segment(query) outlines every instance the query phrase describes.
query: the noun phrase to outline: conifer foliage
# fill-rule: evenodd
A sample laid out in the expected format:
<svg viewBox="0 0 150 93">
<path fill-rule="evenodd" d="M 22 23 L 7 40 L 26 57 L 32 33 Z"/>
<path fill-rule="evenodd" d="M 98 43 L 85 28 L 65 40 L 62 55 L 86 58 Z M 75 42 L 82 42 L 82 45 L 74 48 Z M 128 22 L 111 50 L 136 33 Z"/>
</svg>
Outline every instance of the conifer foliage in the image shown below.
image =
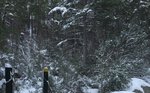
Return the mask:
<svg viewBox="0 0 150 93">
<path fill-rule="evenodd" d="M 41 76 L 43 67 L 48 66 L 49 70 L 50 78 L 50 86 L 54 93 L 83 93 L 84 89 L 92 88 L 96 88 L 103 93 L 106 93 L 112 91 L 120 90 L 125 87 L 129 80 L 129 78 L 146 76 L 149 68 L 150 62 L 150 57 L 149 59 L 150 51 L 150 0 L 1 0 L 0 3 L 0 66 L 3 67 L 6 62 L 17 68 L 21 73 L 23 78 L 29 80 L 32 86 L 33 86 L 37 89 L 36 93 L 40 93 L 42 87 L 36 83 L 43 81 Z"/>
</svg>

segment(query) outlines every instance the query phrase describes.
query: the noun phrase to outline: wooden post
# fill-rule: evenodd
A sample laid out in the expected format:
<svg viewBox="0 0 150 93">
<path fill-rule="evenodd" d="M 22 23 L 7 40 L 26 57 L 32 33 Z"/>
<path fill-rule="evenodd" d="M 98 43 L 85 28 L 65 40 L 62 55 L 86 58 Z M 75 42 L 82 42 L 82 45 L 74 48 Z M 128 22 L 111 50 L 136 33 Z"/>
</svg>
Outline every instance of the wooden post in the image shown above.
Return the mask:
<svg viewBox="0 0 150 93">
<path fill-rule="evenodd" d="M 43 87 L 43 93 L 48 93 L 48 68 L 46 66 L 44 69 L 44 74 Z"/>
<path fill-rule="evenodd" d="M 13 93 L 13 81 L 11 73 L 12 75 L 12 67 L 10 66 L 5 66 L 5 72 L 6 86 L 6 91 L 5 89 L 6 93 Z"/>
</svg>

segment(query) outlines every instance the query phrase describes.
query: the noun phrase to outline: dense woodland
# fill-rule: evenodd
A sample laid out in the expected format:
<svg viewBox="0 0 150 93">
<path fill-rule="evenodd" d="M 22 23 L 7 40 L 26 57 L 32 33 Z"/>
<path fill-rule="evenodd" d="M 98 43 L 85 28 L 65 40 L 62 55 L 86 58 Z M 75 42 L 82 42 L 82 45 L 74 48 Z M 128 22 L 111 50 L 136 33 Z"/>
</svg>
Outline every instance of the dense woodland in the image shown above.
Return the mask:
<svg viewBox="0 0 150 93">
<path fill-rule="evenodd" d="M 19 69 L 19 73 L 25 78 L 31 81 L 32 85 L 36 86 L 36 81 L 42 81 L 41 72 L 44 66 L 48 66 L 49 70 L 50 77 L 51 87 L 54 93 L 83 93 L 81 88 L 86 87 L 97 88 L 102 92 L 100 93 L 105 93 L 116 90 L 120 90 L 125 87 L 131 77 L 141 77 L 145 76 L 150 75 L 150 6 L 150 0 L 0 0 L 0 67 L 4 67 L 4 63 L 9 63 L 15 68 Z"/>
</svg>

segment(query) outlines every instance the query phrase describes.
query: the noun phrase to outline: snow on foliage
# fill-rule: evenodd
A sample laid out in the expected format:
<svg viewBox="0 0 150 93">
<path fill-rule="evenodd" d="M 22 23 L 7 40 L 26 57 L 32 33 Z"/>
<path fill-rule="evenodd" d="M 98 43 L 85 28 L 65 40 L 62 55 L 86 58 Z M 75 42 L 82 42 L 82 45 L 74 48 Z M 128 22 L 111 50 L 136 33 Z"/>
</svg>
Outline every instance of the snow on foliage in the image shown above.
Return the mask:
<svg viewBox="0 0 150 93">
<path fill-rule="evenodd" d="M 8 63 L 7 64 L 6 62 L 5 67 L 9 68 L 13 67 Z"/>
<path fill-rule="evenodd" d="M 14 60 L 14 54 L 0 54 L 0 59 L 3 59 L 7 61 Z"/>
<path fill-rule="evenodd" d="M 31 88 L 26 88 L 22 89 L 18 92 L 14 92 L 17 93 L 35 93 L 36 89 L 33 87 L 29 87 Z"/>
<path fill-rule="evenodd" d="M 81 9 L 78 13 L 77 11 L 76 15 L 79 15 L 83 13 L 88 12 L 92 11 L 91 10 L 89 11 L 89 8 L 83 8 L 85 9 Z"/>
<path fill-rule="evenodd" d="M 122 91 L 110 92 L 113 93 L 136 93 L 132 91 L 137 90 L 138 90 L 142 92 L 143 93 L 144 93 L 144 91 L 142 87 L 150 87 L 150 84 L 149 84 L 143 80 L 141 79 L 136 78 L 132 78 L 130 84 L 129 82 L 129 87 L 126 91 Z"/>
<path fill-rule="evenodd" d="M 139 7 L 144 7 L 148 8 L 150 6 L 150 2 L 145 1 L 141 0 L 140 2 L 141 6 Z"/>
<path fill-rule="evenodd" d="M 9 13 L 10 16 L 14 16 L 14 14 L 13 13 Z"/>
<path fill-rule="evenodd" d="M 88 13 L 93 12 L 93 10 L 88 8 L 84 8 L 80 10 L 78 10 L 80 11 L 75 14 L 78 15 L 79 15 L 83 13 Z"/>
<path fill-rule="evenodd" d="M 42 88 L 37 88 L 37 87 L 32 85 L 34 84 L 29 80 L 18 80 L 14 83 L 17 85 L 21 85 L 22 86 L 18 86 L 18 90 L 17 90 L 13 93 L 41 93 L 41 89 L 40 91 L 38 90 Z"/>
<path fill-rule="evenodd" d="M 84 92 L 85 93 L 98 93 L 98 89 L 94 89 L 90 88 L 89 89 L 85 89 Z"/>
<path fill-rule="evenodd" d="M 1 89 L 3 84 L 6 82 L 5 79 L 1 79 L 3 80 L 0 80 L 0 89 Z"/>
<path fill-rule="evenodd" d="M 67 39 L 60 41 L 57 45 L 57 46 L 61 46 L 63 43 L 67 42 Z"/>
<path fill-rule="evenodd" d="M 7 58 L 8 58 L 8 56 L 4 54 L 2 54 L 1 56 L 0 54 L 0 59 Z"/>
<path fill-rule="evenodd" d="M 35 88 L 32 87 L 28 89 L 23 89 L 19 92 L 22 93 L 32 93 L 32 91 L 35 91 Z"/>
<path fill-rule="evenodd" d="M 41 53 L 39 54 L 46 55 L 47 51 L 47 49 L 42 50 L 38 51 Z"/>
<path fill-rule="evenodd" d="M 98 89 L 88 89 L 88 92 L 86 93 L 98 93 Z"/>
<path fill-rule="evenodd" d="M 57 10 L 61 11 L 62 14 L 60 15 L 65 16 L 63 15 L 67 12 L 67 8 L 62 6 L 60 7 L 56 6 L 58 7 L 54 7 L 49 13 L 49 15 L 54 12 L 59 11 Z"/>
<path fill-rule="evenodd" d="M 59 85 L 65 80 L 63 78 L 59 78 L 58 76 L 53 76 L 55 77 L 52 77 L 55 82 L 54 83 L 55 85 Z"/>
<path fill-rule="evenodd" d="M 51 21 L 53 21 L 53 22 L 58 24 L 59 26 L 60 23 L 61 22 L 52 18 Z"/>
</svg>

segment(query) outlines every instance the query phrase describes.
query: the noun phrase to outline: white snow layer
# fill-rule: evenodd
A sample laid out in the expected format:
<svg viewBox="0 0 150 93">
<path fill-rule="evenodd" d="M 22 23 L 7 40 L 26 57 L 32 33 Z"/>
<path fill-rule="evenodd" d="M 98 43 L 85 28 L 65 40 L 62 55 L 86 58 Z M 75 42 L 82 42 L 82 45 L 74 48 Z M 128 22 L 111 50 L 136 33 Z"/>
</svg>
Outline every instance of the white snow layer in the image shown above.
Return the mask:
<svg viewBox="0 0 150 93">
<path fill-rule="evenodd" d="M 129 89 L 131 91 L 137 90 L 135 89 L 142 91 L 140 92 L 144 93 L 144 91 L 142 87 L 146 87 L 144 86 L 150 87 L 150 84 L 147 83 L 143 80 L 136 78 L 132 78 L 131 81 L 132 79 L 131 84 L 131 85 Z"/>
<path fill-rule="evenodd" d="M 26 81 L 22 80 L 18 80 L 15 82 L 15 86 L 16 84 L 18 86 L 18 90 L 15 90 L 14 93 L 37 93 L 37 89 L 38 90 L 35 86 L 32 86 L 32 82 L 29 80 L 24 80 Z M 41 93 L 40 91 L 39 93 Z M 20 85 L 21 85 L 21 86 L 20 87 Z"/>
<path fill-rule="evenodd" d="M 8 55 L 2 54 L 1 56 L 0 54 L 0 59 L 6 58 L 7 59 L 8 59 Z"/>
<path fill-rule="evenodd" d="M 144 91 L 142 87 L 147 87 L 145 86 L 150 87 L 150 84 L 149 84 L 143 80 L 141 79 L 136 78 L 132 78 L 130 84 L 129 82 L 130 87 L 126 90 L 128 91 L 122 91 L 110 92 L 113 93 L 136 93 L 132 91 L 137 90 L 138 90 L 142 92 L 143 93 L 144 93 Z"/>
<path fill-rule="evenodd" d="M 61 46 L 63 43 L 67 42 L 68 39 L 67 39 L 60 41 L 57 45 L 57 46 Z"/>
<path fill-rule="evenodd" d="M 19 92 L 20 93 L 35 93 L 36 89 L 33 87 L 31 87 L 27 89 L 25 88 L 26 89 L 21 89 Z M 14 92 L 17 93 L 18 93 L 18 92 Z"/>
<path fill-rule="evenodd" d="M 0 89 L 1 89 L 3 84 L 6 82 L 5 79 L 1 79 L 3 80 L 0 80 Z"/>
<path fill-rule="evenodd" d="M 32 87 L 28 89 L 23 89 L 19 92 L 22 93 L 34 93 L 36 89 Z"/>
<path fill-rule="evenodd" d="M 38 51 L 41 53 L 39 54 L 46 55 L 47 51 L 47 49 L 42 50 Z"/>
<path fill-rule="evenodd" d="M 110 92 L 113 93 L 134 93 L 136 92 L 126 91 L 120 91 L 116 92 Z"/>
<path fill-rule="evenodd" d="M 87 93 L 98 93 L 98 89 L 89 89 L 88 88 Z"/>
<path fill-rule="evenodd" d="M 5 67 L 9 68 L 13 68 L 12 67 L 9 63 L 5 63 Z"/>
<path fill-rule="evenodd" d="M 98 93 L 98 89 L 94 88 L 90 88 L 84 87 L 82 88 L 84 93 Z"/>
<path fill-rule="evenodd" d="M 54 12 L 59 10 L 60 11 L 62 12 L 62 16 L 67 12 L 67 8 L 62 6 L 60 7 L 55 7 L 48 13 L 50 14 Z"/>
</svg>

